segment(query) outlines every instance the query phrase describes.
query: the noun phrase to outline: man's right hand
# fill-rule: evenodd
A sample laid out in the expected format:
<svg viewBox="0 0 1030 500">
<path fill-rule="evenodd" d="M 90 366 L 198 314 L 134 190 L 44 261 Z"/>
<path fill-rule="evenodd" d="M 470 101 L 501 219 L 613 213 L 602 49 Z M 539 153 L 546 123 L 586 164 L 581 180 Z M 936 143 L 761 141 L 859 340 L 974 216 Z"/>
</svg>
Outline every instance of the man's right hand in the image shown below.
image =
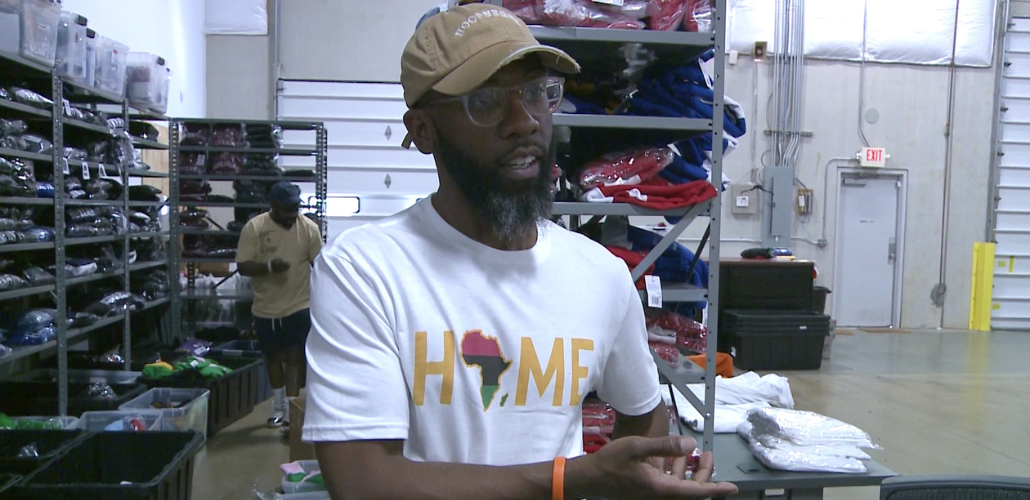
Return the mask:
<svg viewBox="0 0 1030 500">
<path fill-rule="evenodd" d="M 274 273 L 281 273 L 286 271 L 290 269 L 290 264 L 286 261 L 280 258 L 275 258 L 270 262 L 272 271 Z"/>
<path fill-rule="evenodd" d="M 582 485 L 595 494 L 620 499 L 675 499 L 721 497 L 737 493 L 737 487 L 731 483 L 710 483 L 713 470 L 713 460 L 711 452 L 706 452 L 702 455 L 698 469 L 689 480 L 683 478 L 685 459 L 695 450 L 696 442 L 688 437 L 672 436 L 659 438 L 627 437 L 612 441 L 593 454 L 570 461 L 566 479 L 569 486 L 578 479 L 584 479 L 593 485 Z M 653 463 L 664 463 L 666 457 L 675 459 L 672 474 L 654 467 Z"/>
</svg>

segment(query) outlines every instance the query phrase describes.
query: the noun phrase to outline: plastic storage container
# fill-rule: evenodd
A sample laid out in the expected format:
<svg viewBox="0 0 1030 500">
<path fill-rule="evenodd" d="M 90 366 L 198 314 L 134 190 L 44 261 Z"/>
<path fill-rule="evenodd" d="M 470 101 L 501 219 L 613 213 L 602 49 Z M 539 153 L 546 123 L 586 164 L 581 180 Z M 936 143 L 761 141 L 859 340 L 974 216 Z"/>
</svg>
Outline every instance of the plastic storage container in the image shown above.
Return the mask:
<svg viewBox="0 0 1030 500">
<path fill-rule="evenodd" d="M 85 412 L 81 415 L 79 421 L 79 428 L 83 430 L 95 432 L 116 431 L 133 431 L 133 429 L 117 424 L 127 418 L 142 418 L 144 431 L 162 431 L 162 414 L 152 412 L 120 411 L 113 411 Z"/>
<path fill-rule="evenodd" d="M 129 47 L 109 38 L 98 35 L 96 45 L 95 79 L 93 83 L 94 87 L 104 91 L 111 92 L 120 96 L 125 96 L 126 61 L 129 53 Z"/>
<path fill-rule="evenodd" d="M 141 373 L 137 371 L 99 370 L 91 370 L 73 369 L 68 371 L 68 382 L 73 383 L 92 383 L 125 384 L 135 384 Z M 58 381 L 58 369 L 39 369 L 23 373 L 11 379 L 21 381 L 54 382 Z"/>
<path fill-rule="evenodd" d="M 87 67 L 87 19 L 80 15 L 67 11 L 62 11 L 60 24 L 58 30 L 58 35 L 56 57 L 56 66 L 58 74 L 79 82 L 85 82 Z"/>
<path fill-rule="evenodd" d="M 79 418 L 70 416 L 22 416 L 20 417 L 13 417 L 13 420 L 18 421 L 47 422 L 51 422 L 59 425 L 59 429 L 54 430 L 67 430 L 78 429 L 78 424 Z"/>
<path fill-rule="evenodd" d="M 812 311 L 766 310 L 727 310 L 725 314 L 725 320 L 721 327 L 726 334 L 735 350 L 734 364 L 740 368 L 751 370 L 797 370 L 820 369 L 822 358 L 823 344 L 829 330 L 829 317 Z"/>
<path fill-rule="evenodd" d="M 272 397 L 272 389 L 267 372 L 267 366 L 263 361 L 263 354 L 260 349 L 258 341 L 254 340 L 241 340 L 235 340 L 213 347 L 210 352 L 210 356 L 221 357 L 240 357 L 262 359 L 262 364 L 258 367 L 256 399 L 254 404 L 258 404 Z"/>
<path fill-rule="evenodd" d="M 155 388 L 147 391 L 142 395 L 120 406 L 119 410 L 129 412 L 151 412 L 162 415 L 162 430 L 169 431 L 196 431 L 202 433 L 206 439 L 210 391 L 203 389 Z"/>
<path fill-rule="evenodd" d="M 20 489 L 21 498 L 29 500 L 44 499 L 107 500 L 111 499 L 128 500 L 188 500 L 191 496 L 195 456 L 204 439 L 199 433 L 165 432 L 139 433 L 122 433 L 106 432 L 93 434 L 32 474 L 25 477 Z"/>
<path fill-rule="evenodd" d="M 0 411 L 10 416 L 43 415 L 58 411 L 58 384 L 50 382 L 35 382 L 1 381 L 0 386 Z M 146 386 L 133 384 L 112 384 L 111 387 L 115 393 L 115 397 L 111 399 L 104 399 L 86 396 L 89 385 L 80 383 L 69 383 L 68 413 L 75 415 L 90 411 L 105 411 L 116 410 L 119 406 L 145 392 Z"/>
<path fill-rule="evenodd" d="M 86 433 L 76 430 L 33 431 L 29 430 L 9 430 L 0 432 L 0 470 L 10 473 L 22 475 L 29 474 L 70 446 L 80 441 L 86 437 Z M 34 443 L 38 456 L 31 457 L 22 457 L 18 456 L 21 450 L 26 446 Z"/>
<path fill-rule="evenodd" d="M 167 112 L 168 96 L 171 74 L 163 58 L 149 53 L 141 52 L 130 52 L 127 61 L 128 66 L 127 77 L 127 97 L 132 105 L 162 113 Z"/>
<path fill-rule="evenodd" d="M 306 482 L 292 482 L 288 481 L 284 473 L 281 485 L 283 492 L 288 494 L 314 492 L 317 491 L 326 491 L 325 486 L 314 483 Z M 305 473 L 309 473 L 321 470 L 317 460 L 301 460 L 296 462 L 303 469 Z"/>
<path fill-rule="evenodd" d="M 16 54 L 20 52 L 21 28 L 20 0 L 0 0 L 0 52 L 12 54 Z"/>
<path fill-rule="evenodd" d="M 58 38 L 58 29 L 61 18 L 61 8 L 59 0 L 22 0 L 21 23 L 21 42 L 20 51 L 22 56 L 50 66 L 54 65 Z"/>
<path fill-rule="evenodd" d="M 96 79 L 97 43 L 97 35 L 94 30 L 87 28 L 86 33 L 86 37 L 84 45 L 85 59 L 85 72 L 84 77 L 80 83 L 90 87 L 94 87 Z"/>
<path fill-rule="evenodd" d="M 262 360 L 243 358 L 223 358 L 209 357 L 213 360 L 233 370 L 233 372 L 218 379 L 206 380 L 202 378 L 195 372 L 179 372 L 164 378 L 152 379 L 142 377 L 138 380 L 149 387 L 196 388 L 203 388 L 210 391 L 207 432 L 209 436 L 224 428 L 250 413 L 256 404 L 255 397 L 257 389 L 258 367 L 263 364 Z"/>
</svg>

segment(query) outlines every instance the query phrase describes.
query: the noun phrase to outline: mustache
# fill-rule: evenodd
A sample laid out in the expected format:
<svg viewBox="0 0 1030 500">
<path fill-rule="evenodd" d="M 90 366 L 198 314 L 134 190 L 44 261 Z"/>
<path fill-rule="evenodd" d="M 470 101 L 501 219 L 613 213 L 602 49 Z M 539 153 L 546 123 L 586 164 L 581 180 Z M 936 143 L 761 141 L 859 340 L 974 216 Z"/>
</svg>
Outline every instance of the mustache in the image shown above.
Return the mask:
<svg viewBox="0 0 1030 500">
<path fill-rule="evenodd" d="M 499 155 L 494 159 L 494 163 L 500 165 L 504 160 L 512 155 L 520 149 L 537 149 L 542 152 L 543 159 L 546 159 L 550 151 L 550 145 L 531 140 L 524 140 L 517 143 L 503 153 Z"/>
</svg>

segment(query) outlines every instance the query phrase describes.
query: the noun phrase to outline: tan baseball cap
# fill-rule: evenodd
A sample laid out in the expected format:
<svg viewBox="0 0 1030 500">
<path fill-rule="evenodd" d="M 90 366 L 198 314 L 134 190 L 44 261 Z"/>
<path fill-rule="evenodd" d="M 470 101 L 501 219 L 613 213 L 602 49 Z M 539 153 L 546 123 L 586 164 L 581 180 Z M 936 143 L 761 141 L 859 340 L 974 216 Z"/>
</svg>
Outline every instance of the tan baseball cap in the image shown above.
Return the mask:
<svg viewBox="0 0 1030 500">
<path fill-rule="evenodd" d="M 471 91 L 482 84 L 505 65 L 531 54 L 537 55 L 544 66 L 566 74 L 573 74 L 579 72 L 579 64 L 570 56 L 557 48 L 545 45 L 536 40 L 525 23 L 508 10 L 496 5 L 474 3 L 455 7 L 426 19 L 416 30 L 405 47 L 401 61 L 401 80 L 406 104 L 410 108 L 431 89 L 446 95 L 455 96 Z M 405 148 L 411 143 L 406 137 Z"/>
</svg>

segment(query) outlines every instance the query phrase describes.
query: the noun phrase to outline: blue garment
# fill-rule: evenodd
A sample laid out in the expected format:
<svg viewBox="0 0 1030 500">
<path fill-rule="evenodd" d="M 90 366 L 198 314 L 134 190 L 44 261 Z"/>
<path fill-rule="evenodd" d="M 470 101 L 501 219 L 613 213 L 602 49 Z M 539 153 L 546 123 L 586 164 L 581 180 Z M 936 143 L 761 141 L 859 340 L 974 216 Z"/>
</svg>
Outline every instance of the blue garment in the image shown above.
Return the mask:
<svg viewBox="0 0 1030 500">
<path fill-rule="evenodd" d="M 707 287 L 709 270 L 707 263 L 700 259 L 688 277 L 687 272 L 695 256 L 693 252 L 677 242 L 673 243 L 656 261 L 654 275 L 658 276 L 664 283 L 687 283 L 700 287 Z M 654 248 L 663 237 L 659 235 L 630 225 L 627 230 L 627 237 L 632 246 L 632 251 L 647 252 Z M 705 308 L 707 303 L 703 301 L 678 303 L 671 309 L 678 313 L 690 316 L 695 315 L 697 310 Z"/>
</svg>

